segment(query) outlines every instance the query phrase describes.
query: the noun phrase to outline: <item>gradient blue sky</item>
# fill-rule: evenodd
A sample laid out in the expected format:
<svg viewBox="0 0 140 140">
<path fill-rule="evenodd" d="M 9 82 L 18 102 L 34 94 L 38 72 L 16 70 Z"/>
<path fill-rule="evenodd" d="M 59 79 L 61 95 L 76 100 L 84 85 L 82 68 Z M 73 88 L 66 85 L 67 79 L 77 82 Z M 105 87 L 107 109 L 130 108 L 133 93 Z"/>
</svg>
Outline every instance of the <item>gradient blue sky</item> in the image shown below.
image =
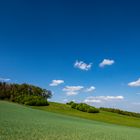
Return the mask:
<svg viewBox="0 0 140 140">
<path fill-rule="evenodd" d="M 140 112 L 140 93 L 140 86 L 134 87 L 127 86 L 129 82 L 137 81 L 140 77 L 140 7 L 139 9 L 140 2 L 133 0 L 134 1 L 91 0 L 72 0 L 68 1 L 64 0 L 50 0 L 52 1 L 42 0 L 38 1 L 34 0 L 6 0 L 4 1 L 0 1 L 0 78 L 11 78 L 10 82 L 14 82 L 21 83 L 25 82 L 43 87 L 51 90 L 55 93 L 51 101 L 63 102 L 67 100 L 75 100 L 81 102 L 90 97 L 94 100 L 103 100 L 99 103 L 92 103 L 96 106 L 100 106 L 115 107 Z M 84 87 L 76 96 L 67 96 L 65 91 L 62 90 L 67 86 L 82 86 Z M 73 67 L 76 60 L 85 62 L 86 64 L 93 63 L 91 69 L 86 71 Z M 102 68 L 98 65 L 105 59 L 115 60 L 115 64 Z M 57 86 L 49 86 L 52 80 L 64 80 L 64 83 Z M 125 98 L 121 100 L 111 99 L 112 100 L 104 99 L 108 96 L 114 97 L 121 96 Z M 92 92 L 86 92 L 84 90 L 92 86 L 96 87 L 96 90 Z"/>
</svg>

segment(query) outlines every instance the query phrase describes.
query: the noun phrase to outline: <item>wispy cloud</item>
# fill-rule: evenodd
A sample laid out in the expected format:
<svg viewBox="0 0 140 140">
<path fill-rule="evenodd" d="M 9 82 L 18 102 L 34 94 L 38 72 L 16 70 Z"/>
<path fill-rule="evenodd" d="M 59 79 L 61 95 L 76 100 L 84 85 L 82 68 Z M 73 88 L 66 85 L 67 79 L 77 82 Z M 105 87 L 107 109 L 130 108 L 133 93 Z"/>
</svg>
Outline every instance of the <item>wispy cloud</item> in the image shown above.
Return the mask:
<svg viewBox="0 0 140 140">
<path fill-rule="evenodd" d="M 64 83 L 64 80 L 52 80 L 52 83 L 51 81 L 50 86 L 57 86 Z"/>
<path fill-rule="evenodd" d="M 3 82 L 7 82 L 11 80 L 12 79 L 6 78 L 0 78 L 0 81 Z"/>
<path fill-rule="evenodd" d="M 140 77 L 138 80 L 128 83 L 128 86 L 133 87 L 139 87 L 140 85 Z"/>
<path fill-rule="evenodd" d="M 81 61 L 79 61 L 77 60 L 74 65 L 75 68 L 82 69 L 80 70 L 86 71 L 90 70 L 92 66 L 92 63 L 86 64 L 85 62 Z"/>
<path fill-rule="evenodd" d="M 93 86 L 92 86 L 88 88 L 84 91 L 87 92 L 92 92 L 96 90 L 97 89 Z"/>
<path fill-rule="evenodd" d="M 99 65 L 99 67 L 103 67 L 112 65 L 116 62 L 114 60 L 106 59 L 104 59 Z"/>
<path fill-rule="evenodd" d="M 64 100 L 63 98 L 63 103 L 65 103 L 69 102 L 69 100 L 65 98 Z"/>
<path fill-rule="evenodd" d="M 131 103 L 134 105 L 140 105 L 140 102 L 133 102 L 135 103 Z"/>
<path fill-rule="evenodd" d="M 62 90 L 66 92 L 66 95 L 70 96 L 75 95 L 76 95 L 85 87 L 81 86 L 67 86 Z"/>
<path fill-rule="evenodd" d="M 91 97 L 87 97 L 84 101 L 86 103 L 98 103 L 110 101 L 117 101 L 122 100 L 125 98 L 122 96 L 89 96 Z"/>
<path fill-rule="evenodd" d="M 84 100 L 84 103 L 90 103 L 88 104 L 93 103 L 101 103 L 101 100 L 95 99 L 88 99 L 88 98 Z"/>
</svg>

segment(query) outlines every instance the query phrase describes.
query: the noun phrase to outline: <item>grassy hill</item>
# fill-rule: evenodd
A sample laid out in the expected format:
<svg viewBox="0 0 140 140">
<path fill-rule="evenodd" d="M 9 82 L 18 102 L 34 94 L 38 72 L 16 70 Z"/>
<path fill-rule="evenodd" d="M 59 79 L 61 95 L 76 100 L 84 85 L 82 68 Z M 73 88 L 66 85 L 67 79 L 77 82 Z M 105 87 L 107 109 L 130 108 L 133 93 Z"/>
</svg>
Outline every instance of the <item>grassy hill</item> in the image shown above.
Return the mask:
<svg viewBox="0 0 140 140">
<path fill-rule="evenodd" d="M 60 104 L 59 103 L 60 106 L 55 106 L 53 102 L 50 107 L 48 109 L 49 111 L 45 111 L 34 109 L 24 106 L 17 104 L 11 103 L 4 101 L 0 101 L 0 140 L 133 140 L 139 140 L 140 133 L 140 128 L 137 128 L 117 125 L 96 121 L 75 117 L 64 115 L 57 113 L 49 112 L 51 108 L 55 108 L 54 112 L 61 112 L 60 110 L 64 110 L 62 112 L 63 113 L 67 112 L 66 108 L 67 107 Z M 77 112 L 77 110 L 75 110 L 75 115 Z M 139 122 L 139 120 L 136 121 Z"/>
<path fill-rule="evenodd" d="M 74 116 L 87 119 L 99 121 L 110 123 L 122 125 L 131 126 L 140 128 L 140 118 L 132 117 L 127 116 L 114 113 L 103 111 L 102 111 L 99 113 L 92 114 L 84 112 L 79 111 L 71 108 L 69 105 L 58 103 L 50 102 L 50 105 L 46 107 L 47 106 L 41 107 L 33 107 L 39 109 L 46 111 L 58 113 L 64 114 L 65 115 Z"/>
</svg>

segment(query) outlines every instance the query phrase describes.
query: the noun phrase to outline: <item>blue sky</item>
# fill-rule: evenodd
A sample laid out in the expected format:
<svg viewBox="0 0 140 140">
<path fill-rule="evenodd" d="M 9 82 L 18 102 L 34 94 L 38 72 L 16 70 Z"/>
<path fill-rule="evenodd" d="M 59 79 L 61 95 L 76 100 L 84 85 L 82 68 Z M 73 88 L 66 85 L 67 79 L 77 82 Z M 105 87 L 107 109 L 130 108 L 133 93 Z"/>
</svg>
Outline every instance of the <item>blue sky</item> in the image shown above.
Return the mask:
<svg viewBox="0 0 140 140">
<path fill-rule="evenodd" d="M 4 2 L 0 1 L 0 58 L 0 80 L 5 80 L 12 82 L 22 83 L 24 82 L 37 85 L 51 90 L 55 93 L 51 101 L 65 102 L 70 100 L 74 100 L 78 102 L 85 102 L 97 106 L 103 106 L 120 108 L 140 112 L 140 62 L 139 64 L 140 56 L 140 7 L 139 9 L 140 2 L 136 1 L 100 1 L 79 0 L 63 1 L 64 0 L 59 1 L 51 0 L 53 1 L 39 0 L 41 1 L 24 0 L 20 1 L 16 0 L 5 0 Z M 52 82 L 52 80 L 57 80 Z"/>
</svg>

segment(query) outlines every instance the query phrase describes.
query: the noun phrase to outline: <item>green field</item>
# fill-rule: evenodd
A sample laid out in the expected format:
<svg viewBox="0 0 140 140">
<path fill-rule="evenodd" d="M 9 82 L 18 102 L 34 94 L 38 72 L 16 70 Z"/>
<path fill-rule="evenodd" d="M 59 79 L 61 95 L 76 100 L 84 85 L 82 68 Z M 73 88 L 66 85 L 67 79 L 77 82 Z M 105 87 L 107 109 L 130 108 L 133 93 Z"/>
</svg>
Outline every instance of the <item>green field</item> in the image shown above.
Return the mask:
<svg viewBox="0 0 140 140">
<path fill-rule="evenodd" d="M 34 109 L 20 105 L 3 101 L 0 101 L 0 140 L 139 140 L 140 138 L 140 128 L 138 128 L 123 126 L 106 123 L 75 117 L 64 115 L 57 113 L 53 113 L 51 112 Z"/>
<path fill-rule="evenodd" d="M 50 105 L 46 107 L 33 107 L 35 108 L 51 112 L 60 113 L 65 115 L 74 116 L 87 119 L 92 120 L 100 121 L 110 123 L 121 125 L 136 127 L 140 128 L 140 118 L 132 117 L 118 114 L 109 112 L 102 111 L 99 113 L 95 113 L 95 114 L 83 112 L 73 109 L 68 105 L 59 103 L 50 102 Z"/>
</svg>

